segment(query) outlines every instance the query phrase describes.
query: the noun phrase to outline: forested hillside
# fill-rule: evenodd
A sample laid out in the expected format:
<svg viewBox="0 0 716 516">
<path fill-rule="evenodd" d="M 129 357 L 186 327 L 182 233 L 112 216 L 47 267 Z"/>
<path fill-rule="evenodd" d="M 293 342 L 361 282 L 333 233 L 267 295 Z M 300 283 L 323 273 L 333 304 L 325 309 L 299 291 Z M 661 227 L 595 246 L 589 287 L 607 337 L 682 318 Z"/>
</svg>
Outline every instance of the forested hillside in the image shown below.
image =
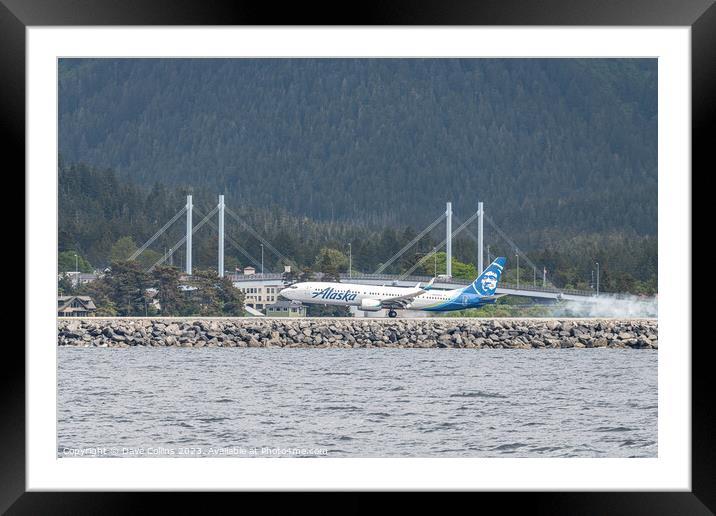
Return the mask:
<svg viewBox="0 0 716 516">
<path fill-rule="evenodd" d="M 218 193 L 227 194 L 227 202 L 280 241 L 274 245 L 304 262 L 327 240 L 347 241 L 352 232 L 363 237 L 421 229 L 440 214 L 450 199 L 457 217 L 463 220 L 484 200 L 488 214 L 523 248 L 539 250 L 586 234 L 632 242 L 657 234 L 657 65 L 654 59 L 235 59 L 61 59 L 59 66 L 59 148 L 65 163 L 85 163 L 96 169 L 115 169 L 100 192 L 84 189 L 95 173 L 73 174 L 70 166 L 60 172 L 61 231 L 70 232 L 60 242 L 91 247 L 90 262 L 104 262 L 115 239 L 129 234 L 141 241 L 181 207 L 186 190 L 213 204 Z M 386 250 L 353 249 L 358 262 L 386 259 Z M 363 243 L 366 247 L 382 245 L 380 238 Z"/>
</svg>

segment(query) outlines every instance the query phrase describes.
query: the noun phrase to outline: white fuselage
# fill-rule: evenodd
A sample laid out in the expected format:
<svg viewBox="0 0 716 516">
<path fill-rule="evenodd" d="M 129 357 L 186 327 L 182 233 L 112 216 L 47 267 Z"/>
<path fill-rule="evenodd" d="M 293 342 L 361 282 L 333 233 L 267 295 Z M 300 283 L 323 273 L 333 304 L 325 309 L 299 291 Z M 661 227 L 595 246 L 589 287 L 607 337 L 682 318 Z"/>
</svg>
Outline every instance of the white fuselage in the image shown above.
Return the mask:
<svg viewBox="0 0 716 516">
<path fill-rule="evenodd" d="M 281 291 L 281 295 L 287 299 L 306 303 L 362 307 L 376 302 L 385 303 L 390 303 L 392 299 L 399 298 L 421 291 L 417 288 L 411 288 L 387 286 L 377 286 L 358 284 L 327 282 L 307 282 L 295 284 Z M 461 289 L 448 291 L 430 290 L 416 295 L 405 304 L 404 309 L 417 310 L 428 309 L 447 303 L 459 296 Z"/>
</svg>

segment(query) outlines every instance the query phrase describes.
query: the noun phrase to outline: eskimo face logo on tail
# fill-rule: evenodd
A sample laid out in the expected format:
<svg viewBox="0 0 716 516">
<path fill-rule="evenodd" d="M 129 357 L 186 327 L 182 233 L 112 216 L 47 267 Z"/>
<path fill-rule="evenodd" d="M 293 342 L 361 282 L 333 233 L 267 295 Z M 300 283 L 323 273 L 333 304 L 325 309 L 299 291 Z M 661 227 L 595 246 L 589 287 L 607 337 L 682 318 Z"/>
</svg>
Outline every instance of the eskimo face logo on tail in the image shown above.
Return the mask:
<svg viewBox="0 0 716 516">
<path fill-rule="evenodd" d="M 484 274 L 484 276 L 481 280 L 481 289 L 484 291 L 488 291 L 493 290 L 497 288 L 497 275 L 494 271 L 489 271 Z"/>
<path fill-rule="evenodd" d="M 348 301 L 352 301 L 357 297 L 357 293 L 351 293 L 349 290 L 345 292 L 336 292 L 332 287 L 328 287 L 324 289 L 312 292 L 311 296 L 315 299 L 320 297 L 322 299 L 330 299 Z"/>
</svg>

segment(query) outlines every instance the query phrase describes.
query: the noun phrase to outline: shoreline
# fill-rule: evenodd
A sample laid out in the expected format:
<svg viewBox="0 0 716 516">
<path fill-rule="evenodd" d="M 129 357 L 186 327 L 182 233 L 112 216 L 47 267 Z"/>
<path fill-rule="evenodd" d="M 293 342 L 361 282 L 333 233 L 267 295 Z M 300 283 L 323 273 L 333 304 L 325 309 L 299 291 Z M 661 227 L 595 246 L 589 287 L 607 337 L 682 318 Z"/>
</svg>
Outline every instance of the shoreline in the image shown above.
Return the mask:
<svg viewBox="0 0 716 516">
<path fill-rule="evenodd" d="M 583 348 L 644 349 L 658 350 L 658 320 L 654 318 L 408 318 L 307 318 L 213 317 L 90 317 L 86 318 L 58 318 L 57 346 L 118 348 L 143 347 L 173 347 L 196 348 L 210 347 L 239 348 L 420 348 L 519 349 L 579 349 Z"/>
</svg>

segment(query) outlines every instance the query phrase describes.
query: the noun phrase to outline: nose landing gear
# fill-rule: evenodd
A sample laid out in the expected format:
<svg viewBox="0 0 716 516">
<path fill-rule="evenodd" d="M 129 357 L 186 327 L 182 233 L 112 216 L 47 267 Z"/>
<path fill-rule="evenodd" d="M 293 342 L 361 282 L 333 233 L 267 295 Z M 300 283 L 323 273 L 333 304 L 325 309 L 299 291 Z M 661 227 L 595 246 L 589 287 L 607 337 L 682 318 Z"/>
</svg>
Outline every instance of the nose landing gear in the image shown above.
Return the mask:
<svg viewBox="0 0 716 516">
<path fill-rule="evenodd" d="M 397 312 L 395 310 L 391 309 L 390 311 L 389 309 L 388 316 L 391 318 L 393 318 L 397 317 Z"/>
</svg>

